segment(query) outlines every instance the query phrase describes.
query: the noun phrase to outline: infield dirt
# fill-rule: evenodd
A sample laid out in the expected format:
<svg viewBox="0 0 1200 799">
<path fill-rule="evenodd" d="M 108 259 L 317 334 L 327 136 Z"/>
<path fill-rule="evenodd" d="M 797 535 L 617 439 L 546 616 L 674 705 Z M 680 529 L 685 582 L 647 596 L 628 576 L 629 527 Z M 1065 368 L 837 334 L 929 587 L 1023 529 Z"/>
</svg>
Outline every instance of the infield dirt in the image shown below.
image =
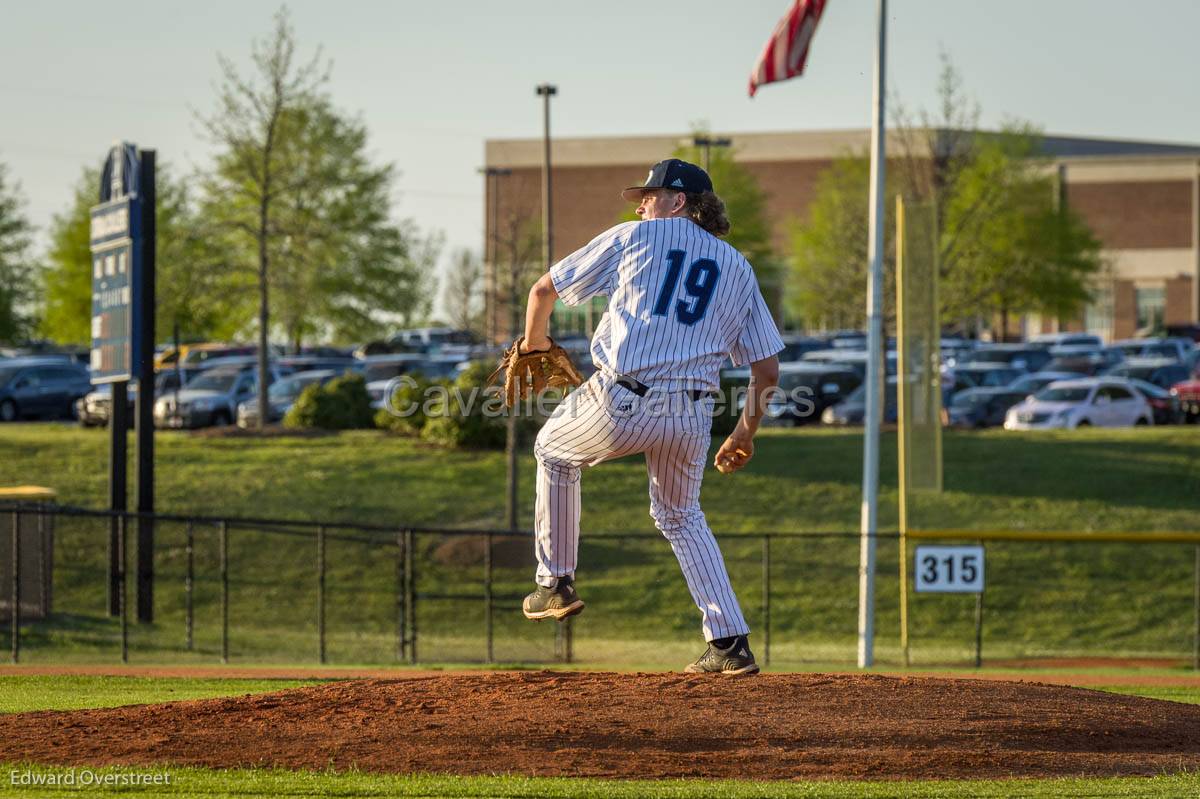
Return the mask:
<svg viewBox="0 0 1200 799">
<path fill-rule="evenodd" d="M 179 764 L 215 767 L 356 768 L 378 772 L 659 778 L 688 777 L 763 779 L 816 778 L 975 778 L 1155 774 L 1200 768 L 1200 706 L 1046 684 L 869 675 L 776 674 L 747 677 L 566 672 L 500 672 L 396 679 L 353 680 L 267 694 L 79 711 L 0 715 L 0 762 L 29 761 L 61 765 Z"/>
</svg>

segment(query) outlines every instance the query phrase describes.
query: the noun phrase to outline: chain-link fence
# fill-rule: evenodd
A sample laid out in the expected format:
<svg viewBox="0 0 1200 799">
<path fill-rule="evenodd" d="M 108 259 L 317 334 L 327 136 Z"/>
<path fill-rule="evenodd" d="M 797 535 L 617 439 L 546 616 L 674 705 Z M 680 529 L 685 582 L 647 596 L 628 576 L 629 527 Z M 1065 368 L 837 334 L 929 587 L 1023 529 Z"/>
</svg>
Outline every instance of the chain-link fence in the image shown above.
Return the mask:
<svg viewBox="0 0 1200 799">
<path fill-rule="evenodd" d="M 584 662 L 592 666 L 662 668 L 685 664 L 703 648 L 696 611 L 668 542 L 649 534 L 583 533 L 577 586 L 589 609 L 566 624 L 531 623 L 520 614 L 520 600 L 532 588 L 533 552 L 529 533 L 104 512 L 49 506 L 12 506 L 0 511 L 0 551 L 11 558 L 11 528 L 33 515 L 53 522 L 53 604 L 46 619 L 13 621 L 11 601 L 4 622 L 13 658 L 28 662 L 128 660 L 150 663 L 523 663 Z M 908 606 L 909 654 L 914 665 L 970 664 L 980 643 L 985 662 L 1037 657 L 1156 657 L 1192 661 L 1200 636 L 1200 544 L 1187 542 L 1059 541 L 989 541 L 982 609 L 974 596 L 910 594 Z M 855 661 L 859 533 L 767 532 L 721 536 L 721 545 L 760 662 L 788 668 Z M 901 664 L 899 539 L 889 532 L 878 539 L 876 651 L 880 664 Z M 154 524 L 153 621 L 137 621 L 137 545 L 139 525 Z"/>
</svg>

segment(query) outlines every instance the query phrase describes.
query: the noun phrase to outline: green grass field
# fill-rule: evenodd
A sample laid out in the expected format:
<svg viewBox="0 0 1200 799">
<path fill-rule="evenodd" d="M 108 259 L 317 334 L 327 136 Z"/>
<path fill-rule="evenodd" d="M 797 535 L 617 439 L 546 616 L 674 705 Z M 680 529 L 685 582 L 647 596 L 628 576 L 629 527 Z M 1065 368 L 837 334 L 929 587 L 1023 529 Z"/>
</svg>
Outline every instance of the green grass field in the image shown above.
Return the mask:
<svg viewBox="0 0 1200 799">
<path fill-rule="evenodd" d="M 517 797 L 524 799 L 591 797 L 597 799 L 723 797 L 741 798 L 860 797 L 1179 797 L 1200 793 L 1200 774 L 1168 774 L 1147 778 L 894 782 L 778 782 L 678 780 L 644 781 L 518 777 L 460 777 L 437 775 L 388 775 L 357 772 L 318 772 L 275 769 L 241 769 L 223 770 L 166 766 L 162 768 L 110 768 L 94 770 L 100 774 L 115 775 L 168 773 L 171 786 L 143 787 L 87 788 L 88 795 L 209 797 L 262 796 L 298 796 Z M 44 677 L 0 675 L 0 712 L 110 706 L 268 691 L 307 683 L 297 681 L 148 679 L 127 677 Z M 47 796 L 79 795 L 80 786 L 32 786 L 33 777 L 62 779 L 71 769 L 33 764 L 0 764 L 0 795 Z M 1175 701 L 1200 702 L 1200 688 L 1172 690 Z M 1135 685 L 1121 692 L 1154 695 Z"/>
<path fill-rule="evenodd" d="M 173 432 L 158 436 L 157 506 L 162 512 L 453 527 L 498 527 L 503 514 L 503 454 L 447 451 L 399 437 L 363 432 L 319 437 L 214 439 Z M 765 430 L 750 468 L 733 478 L 709 471 L 702 499 L 763 654 L 762 532 L 846 533 L 837 537 L 777 540 L 771 545 L 771 663 L 781 668 L 852 661 L 855 643 L 861 434 L 852 430 Z M 946 439 L 946 493 L 914 503 L 913 526 L 1047 530 L 1200 530 L 1200 426 L 1118 431 L 1089 430 L 1054 434 L 950 433 Z M 1054 655 L 1133 655 L 1191 659 L 1195 549 L 1189 545 L 1069 544 L 989 544 L 984 624 L 984 659 Z M 700 646 L 697 619 L 671 551 L 650 523 L 643 462 L 633 457 L 585 473 L 580 588 L 590 607 L 575 626 L 575 656 L 591 667 L 673 668 L 694 658 Z M 235 527 L 230 537 L 231 658 L 236 662 L 312 662 L 317 658 L 315 552 L 313 539 Z M 117 623 L 104 615 L 105 524 L 99 520 L 59 519 L 54 619 L 25 627 L 23 658 L 29 662 L 114 660 L 117 655 Z M 396 550 L 391 536 L 368 543 L 330 539 L 327 551 L 327 652 L 332 663 L 388 663 L 396 661 Z M 163 523 L 156 539 L 156 622 L 130 629 L 134 662 L 214 662 L 220 654 L 216 530 L 196 529 L 195 648 L 184 652 L 184 527 Z M 424 662 L 479 662 L 483 657 L 482 542 L 428 535 L 418 539 L 417 588 L 422 595 L 458 595 L 461 599 L 421 599 L 418 654 Z M 56 489 L 63 503 L 100 508 L 106 503 L 107 433 L 46 424 L 7 426 L 0 442 L 0 484 L 42 484 Z M 504 663 L 543 663 L 553 660 L 553 628 L 521 619 L 517 606 L 530 581 L 533 557 L 524 541 L 499 546 L 496 566 L 495 658 Z M 974 600 L 969 596 L 914 596 L 909 612 L 915 664 L 968 663 L 973 651 Z M 877 653 L 884 664 L 898 663 L 898 545 L 887 537 L 879 542 Z M 882 527 L 895 527 L 895 437 L 884 436 L 881 505 Z M 531 525 L 533 458 L 522 459 L 523 525 Z M 614 531 L 635 536 L 621 541 L 600 536 Z"/>
</svg>

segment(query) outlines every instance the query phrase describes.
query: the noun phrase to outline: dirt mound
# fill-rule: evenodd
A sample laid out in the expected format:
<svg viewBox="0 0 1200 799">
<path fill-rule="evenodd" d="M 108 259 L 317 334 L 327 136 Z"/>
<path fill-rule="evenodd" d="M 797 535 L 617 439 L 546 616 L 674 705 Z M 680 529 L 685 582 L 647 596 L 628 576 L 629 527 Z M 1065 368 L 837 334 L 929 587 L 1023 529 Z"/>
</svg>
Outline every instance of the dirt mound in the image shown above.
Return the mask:
<svg viewBox="0 0 1200 799">
<path fill-rule="evenodd" d="M 1200 707 L 1042 684 L 868 675 L 768 675 L 746 678 L 658 674 L 517 672 L 341 682 L 262 695 L 83 711 L 0 715 L 0 760 L 69 764 L 186 764 L 216 767 L 266 765 L 293 768 L 357 767 L 368 771 L 473 774 L 512 773 L 545 776 L 762 778 L 975 778 L 1029 776 L 1150 774 L 1200 768 Z"/>
</svg>

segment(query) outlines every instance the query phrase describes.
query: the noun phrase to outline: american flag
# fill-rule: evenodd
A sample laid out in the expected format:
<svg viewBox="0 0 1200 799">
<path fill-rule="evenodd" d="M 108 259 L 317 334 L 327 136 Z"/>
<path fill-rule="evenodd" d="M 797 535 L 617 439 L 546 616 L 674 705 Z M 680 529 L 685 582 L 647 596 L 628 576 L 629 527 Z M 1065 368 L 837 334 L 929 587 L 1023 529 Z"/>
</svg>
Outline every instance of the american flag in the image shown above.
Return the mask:
<svg viewBox="0 0 1200 799">
<path fill-rule="evenodd" d="M 827 0 L 794 0 L 792 6 L 778 24 L 763 50 L 750 77 L 749 93 L 752 98 L 758 87 L 765 84 L 798 76 L 802 74 L 807 58 L 810 42 Z"/>
</svg>

